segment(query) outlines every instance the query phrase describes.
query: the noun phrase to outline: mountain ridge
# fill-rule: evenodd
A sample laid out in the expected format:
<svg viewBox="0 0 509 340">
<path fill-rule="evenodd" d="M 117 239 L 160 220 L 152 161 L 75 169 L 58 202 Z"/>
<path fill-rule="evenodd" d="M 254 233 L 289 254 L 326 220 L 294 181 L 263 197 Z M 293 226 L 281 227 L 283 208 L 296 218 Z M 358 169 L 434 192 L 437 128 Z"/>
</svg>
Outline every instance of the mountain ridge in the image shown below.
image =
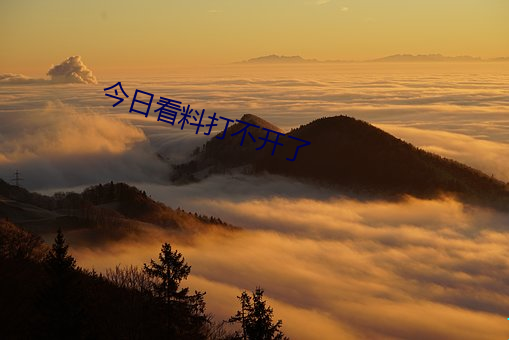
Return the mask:
<svg viewBox="0 0 509 340">
<path fill-rule="evenodd" d="M 395 54 L 377 58 L 362 60 L 340 60 L 342 59 L 329 60 L 307 59 L 299 55 L 291 56 L 278 55 L 274 54 L 251 58 L 243 61 L 233 62 L 236 64 L 311 64 L 315 63 L 319 64 L 334 63 L 353 63 L 357 62 L 366 63 L 391 62 L 432 62 L 509 62 L 509 57 L 504 57 L 484 58 L 466 55 L 460 56 L 443 56 L 445 55 L 434 53 L 436 54 Z"/>
<path fill-rule="evenodd" d="M 311 145 L 302 148 L 298 153 L 297 159 L 293 162 L 286 160 L 293 157 L 297 143 L 285 137 L 285 145 L 276 147 L 275 155 L 271 156 L 271 147 L 255 150 L 261 143 L 258 139 L 266 135 L 259 129 L 251 129 L 256 142 L 246 138 L 243 146 L 240 146 L 240 135 L 230 136 L 241 128 L 238 123 L 230 126 L 224 140 L 213 138 L 206 142 L 190 162 L 175 166 L 172 179 L 177 182 L 183 183 L 199 180 L 209 175 L 225 173 L 238 170 L 251 175 L 267 173 L 279 175 L 334 188 L 342 192 L 347 192 L 375 198 L 392 198 L 407 195 L 424 198 L 431 198 L 447 195 L 457 196 L 464 201 L 505 210 L 509 209 L 509 189 L 506 184 L 471 167 L 420 149 L 366 122 L 346 116 L 320 118 L 290 131 L 287 135 L 311 142 Z"/>
<path fill-rule="evenodd" d="M 217 226 L 230 230 L 239 229 L 215 217 L 200 215 L 185 211 L 179 208 L 174 209 L 152 199 L 145 192 L 124 183 L 105 183 L 88 187 L 82 193 L 68 192 L 60 192 L 50 196 L 42 195 L 17 186 L 11 185 L 0 179 L 0 217 L 10 221 L 30 231 L 40 235 L 52 233 L 59 227 L 68 230 L 86 230 L 103 229 L 105 237 L 119 238 L 133 232 L 144 226 L 153 226 L 178 231 L 195 231 Z"/>
</svg>

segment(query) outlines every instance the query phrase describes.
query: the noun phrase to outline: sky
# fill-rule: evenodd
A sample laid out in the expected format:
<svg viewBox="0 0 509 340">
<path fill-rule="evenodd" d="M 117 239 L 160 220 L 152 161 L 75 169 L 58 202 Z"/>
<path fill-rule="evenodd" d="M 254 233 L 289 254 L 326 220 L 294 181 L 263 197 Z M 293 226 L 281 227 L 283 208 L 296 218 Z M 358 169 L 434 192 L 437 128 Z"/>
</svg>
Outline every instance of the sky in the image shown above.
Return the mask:
<svg viewBox="0 0 509 340">
<path fill-rule="evenodd" d="M 79 265 L 101 271 L 119 264 L 139 265 L 156 256 L 162 242 L 170 241 L 192 265 L 190 288 L 206 291 L 207 308 L 219 321 L 235 313 L 235 297 L 243 290 L 262 286 L 288 336 L 303 339 L 378 339 L 508 339 L 509 214 L 470 206 L 448 197 L 426 200 L 409 197 L 399 202 L 357 201 L 334 191 L 274 175 L 249 176 L 236 173 L 210 177 L 201 182 L 178 186 L 168 182 L 172 166 L 186 161 L 192 151 L 209 137 L 157 121 L 154 104 L 148 116 L 128 112 L 135 89 L 170 98 L 230 119 L 239 119 L 246 113 L 258 115 L 287 131 L 321 117 L 344 114 L 366 121 L 421 148 L 461 162 L 509 183 L 509 63 L 403 64 L 352 63 L 295 65 L 233 65 L 228 63 L 274 53 L 321 59 L 370 59 L 398 53 L 478 56 L 485 58 L 509 56 L 509 0 L 416 1 L 408 0 L 247 0 L 111 1 L 4 1 L 0 4 L 0 178 L 9 181 L 16 170 L 20 170 L 24 187 L 44 193 L 73 190 L 110 181 L 124 181 L 145 191 L 152 197 L 172 207 L 214 216 L 243 228 L 234 234 L 213 231 L 181 236 L 154 227 L 121 242 L 90 244 L 80 231 L 66 234 Z M 130 99 L 115 107 L 103 90 L 120 80 Z"/>
<path fill-rule="evenodd" d="M 92 69 L 100 73 L 113 70 L 139 72 L 149 69 L 170 69 L 177 66 L 202 65 L 229 63 L 269 54 L 294 55 L 323 60 L 340 59 L 354 60 L 375 58 L 398 53 L 422 54 L 439 53 L 446 55 L 472 55 L 486 58 L 509 56 L 509 2 L 505 0 L 295 0 L 182 0 L 160 1 L 70 1 L 5 0 L 0 3 L 0 72 L 11 72 L 40 76 L 50 65 L 71 55 L 81 55 Z"/>
</svg>

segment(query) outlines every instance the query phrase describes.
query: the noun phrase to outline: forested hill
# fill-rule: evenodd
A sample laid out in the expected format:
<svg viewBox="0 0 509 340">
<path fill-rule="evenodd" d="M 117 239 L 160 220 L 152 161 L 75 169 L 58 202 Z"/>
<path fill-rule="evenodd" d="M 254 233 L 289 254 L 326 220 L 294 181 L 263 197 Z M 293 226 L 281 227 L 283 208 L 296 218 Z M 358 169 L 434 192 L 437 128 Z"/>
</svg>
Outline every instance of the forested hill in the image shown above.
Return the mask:
<svg viewBox="0 0 509 340">
<path fill-rule="evenodd" d="M 242 127 L 239 123 L 232 125 L 226 133 L 225 140 L 211 138 L 201 149 L 190 162 L 177 166 L 173 174 L 174 180 L 182 182 L 199 179 L 211 173 L 223 173 L 238 169 L 246 173 L 259 174 L 266 172 L 299 179 L 330 187 L 334 187 L 346 193 L 381 198 L 392 198 L 404 195 L 429 198 L 445 194 L 452 194 L 467 202 L 489 206 L 505 210 L 509 209 L 509 190 L 507 184 L 468 166 L 420 149 L 377 128 L 366 122 L 346 116 L 337 116 L 318 119 L 289 132 L 288 135 L 311 142 L 311 145 L 300 148 L 296 161 L 288 161 L 287 158 L 292 158 L 299 142 L 286 137 L 280 139 L 286 145 L 277 147 L 274 156 L 271 155 L 273 143 L 260 150 L 255 149 L 263 144 L 259 137 L 264 137 L 266 132 L 260 129 L 250 129 L 257 142 L 245 137 L 244 146 L 240 146 L 241 134 L 230 136 Z M 274 126 L 255 116 L 244 116 L 242 120 L 257 122 L 260 127 Z"/>
<path fill-rule="evenodd" d="M 217 226 L 229 229 L 235 229 L 218 218 L 190 213 L 179 208 L 174 209 L 152 199 L 145 192 L 124 183 L 108 183 L 92 186 L 79 193 L 69 192 L 46 196 L 11 185 L 0 179 L 0 218 L 6 218 L 25 228 L 38 234 L 53 233 L 59 227 L 66 229 L 83 229 L 98 228 L 103 229 L 105 238 L 109 233 L 118 237 L 137 229 L 140 224 L 180 230 L 197 230 L 211 226 Z"/>
</svg>

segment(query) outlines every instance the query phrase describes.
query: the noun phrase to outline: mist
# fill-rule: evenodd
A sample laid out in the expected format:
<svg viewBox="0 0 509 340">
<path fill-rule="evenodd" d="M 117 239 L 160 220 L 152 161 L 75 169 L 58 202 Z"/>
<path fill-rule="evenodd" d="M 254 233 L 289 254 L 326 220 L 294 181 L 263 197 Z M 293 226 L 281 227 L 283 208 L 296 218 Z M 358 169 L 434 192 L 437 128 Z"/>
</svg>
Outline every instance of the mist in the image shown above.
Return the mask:
<svg viewBox="0 0 509 340">
<path fill-rule="evenodd" d="M 262 199 L 255 192 L 252 199 L 195 198 L 194 203 L 214 212 L 229 222 L 245 227 L 243 231 L 197 233 L 187 236 L 159 230 L 147 230 L 143 237 L 98 247 L 73 247 L 72 251 L 81 265 L 101 270 L 120 264 L 141 264 L 157 256 L 161 243 L 170 242 L 181 252 L 192 266 L 190 287 L 207 291 L 206 299 L 209 312 L 213 312 L 217 320 L 223 320 L 234 314 L 236 305 L 235 296 L 245 289 L 264 287 L 278 318 L 284 319 L 284 331 L 290 336 L 301 339 L 314 339 L 318 333 L 324 339 L 344 338 L 349 339 L 371 338 L 384 339 L 490 339 L 504 336 L 506 329 L 504 313 L 509 302 L 509 259 L 507 249 L 509 215 L 465 205 L 451 198 L 435 200 L 422 200 L 409 197 L 404 202 L 363 202 L 342 198 L 318 199 L 293 199 L 275 196 Z M 205 182 L 200 189 L 206 193 L 211 184 Z M 182 197 L 181 202 L 185 203 L 190 197 Z"/>
<path fill-rule="evenodd" d="M 153 107 L 148 117 L 129 112 L 129 99 L 115 108 L 102 90 L 120 81 L 130 98 L 136 89 L 173 99 L 234 120 L 246 113 L 255 114 L 287 130 L 321 117 L 344 114 L 363 119 L 423 149 L 466 163 L 502 180 L 509 181 L 508 143 L 509 73 L 494 66 L 421 66 L 371 65 L 348 64 L 327 66 L 236 67 L 224 65 L 208 72 L 178 73 L 150 78 L 130 77 L 104 78 L 97 74 L 97 81 L 43 84 L 25 81 L 27 77 L 15 75 L 0 76 L 0 177 L 7 180 L 19 168 L 26 188 L 47 193 L 112 181 L 125 181 L 170 206 L 217 217 L 243 229 L 229 232 L 218 227 L 187 234 L 142 225 L 140 232 L 121 241 L 89 242 L 77 231 L 66 235 L 79 265 L 101 271 L 119 265 L 140 265 L 157 256 L 162 243 L 167 241 L 184 254 L 192 268 L 189 287 L 206 291 L 207 308 L 221 321 L 236 313 L 236 297 L 242 290 L 263 287 L 277 318 L 283 319 L 283 331 L 292 338 L 305 339 L 369 339 L 490 339 L 507 337 L 507 306 L 509 302 L 508 214 L 463 204 L 451 196 L 430 200 L 407 197 L 399 201 L 360 201 L 329 189 L 274 175 L 248 176 L 236 173 L 210 177 L 201 182 L 178 186 L 169 182 L 172 166 L 188 159 L 192 150 L 207 140 L 205 136 L 158 121 Z M 56 68 L 54 76 L 69 80 L 65 68 Z"/>
<path fill-rule="evenodd" d="M 98 78 L 99 84 L 55 84 L 49 86 L 8 83 L 0 84 L 2 146 L 0 160 L 0 176 L 8 179 L 17 168 L 28 172 L 27 153 L 40 160 L 42 170 L 49 167 L 55 170 L 42 181 L 34 180 L 32 176 L 27 176 L 26 187 L 40 190 L 96 184 L 101 178 L 159 183 L 169 177 L 168 165 L 183 163 L 194 149 L 206 141 L 207 137 L 190 129 L 182 129 L 157 120 L 155 103 L 148 117 L 129 112 L 130 101 L 136 88 L 154 94 L 155 101 L 161 96 L 181 101 L 196 109 L 206 109 L 205 113 L 236 119 L 247 113 L 255 114 L 277 125 L 287 131 L 320 117 L 344 114 L 365 120 L 427 150 L 458 160 L 505 181 L 509 179 L 507 168 L 508 121 L 509 94 L 505 86 L 509 75 L 503 68 L 505 64 L 488 64 L 469 65 L 391 65 L 351 64 L 303 67 L 284 65 L 277 67 L 219 66 L 214 70 L 176 71 L 172 74 L 149 78 L 132 77 Z M 70 129 L 75 140 L 93 140 L 86 161 L 96 160 L 94 167 L 105 177 L 82 175 L 83 163 L 76 159 L 67 160 L 64 167 L 56 159 L 84 153 L 83 147 L 76 145 L 53 147 L 51 157 L 48 157 L 48 148 L 18 142 L 26 133 L 26 128 L 33 118 L 36 126 L 63 131 L 62 119 L 67 119 L 69 126 L 79 119 L 81 128 Z M 110 98 L 104 96 L 104 89 L 120 81 L 130 98 L 115 108 Z M 87 121 L 91 112 L 95 120 L 121 121 L 125 125 L 112 124 L 112 132 L 108 131 L 107 122 L 101 121 L 105 135 L 95 136 L 94 123 Z M 160 171 L 155 171 L 148 163 L 156 164 Z M 163 172 L 160 166 L 161 158 L 166 167 Z M 64 112 L 75 112 L 72 117 L 66 116 Z M 214 132 L 220 132 L 223 127 L 218 126 Z M 134 163 L 126 166 L 127 158 Z"/>
</svg>

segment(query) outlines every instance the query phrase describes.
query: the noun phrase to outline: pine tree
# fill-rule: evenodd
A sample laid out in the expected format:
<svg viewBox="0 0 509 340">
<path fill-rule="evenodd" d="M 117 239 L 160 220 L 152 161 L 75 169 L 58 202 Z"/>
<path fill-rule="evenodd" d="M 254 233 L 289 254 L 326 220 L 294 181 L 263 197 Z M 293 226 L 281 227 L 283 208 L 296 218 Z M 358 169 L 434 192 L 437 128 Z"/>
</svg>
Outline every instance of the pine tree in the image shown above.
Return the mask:
<svg viewBox="0 0 509 340">
<path fill-rule="evenodd" d="M 78 273 L 76 269 L 76 261 L 68 252 L 68 246 L 66 243 L 61 229 L 58 229 L 56 237 L 51 249 L 46 256 L 44 264 L 48 275 L 48 282 L 41 293 L 40 307 L 45 320 L 42 335 L 47 338 L 58 339 L 78 339 L 84 337 L 83 326 L 84 317 L 82 307 L 82 291 L 78 277 Z"/>
<path fill-rule="evenodd" d="M 181 338 L 200 339 L 202 336 L 202 330 L 208 320 L 204 313 L 205 305 L 203 298 L 205 293 L 195 291 L 195 295 L 189 295 L 189 288 L 180 288 L 181 282 L 187 278 L 190 272 L 191 268 L 185 261 L 182 255 L 177 250 L 173 251 L 170 244 L 164 243 L 162 246 L 158 262 L 151 260 L 149 264 L 144 264 L 144 270 L 152 279 L 152 288 L 154 296 L 158 298 L 162 305 L 166 318 L 167 337 L 172 338 Z"/>
<path fill-rule="evenodd" d="M 48 253 L 45 261 L 49 271 L 51 271 L 55 274 L 59 275 L 63 275 L 71 272 L 76 269 L 76 260 L 72 256 L 68 254 L 68 246 L 65 241 L 62 230 L 59 228 L 57 231 L 57 235 L 52 246 L 52 249 Z"/>
<path fill-rule="evenodd" d="M 251 298 L 245 290 L 241 295 L 237 297 L 241 304 L 241 310 L 237 311 L 235 316 L 231 317 L 228 321 L 232 323 L 237 322 L 241 324 L 242 330 L 242 334 L 241 338 L 244 340 L 248 339 L 248 335 L 247 331 L 249 322 L 247 321 L 248 315 L 252 314 L 252 305 Z M 238 338 L 241 336 L 237 334 Z"/>
<path fill-rule="evenodd" d="M 267 303 L 263 296 L 264 291 L 260 288 L 257 288 L 251 297 L 245 290 L 238 298 L 241 303 L 241 310 L 237 311 L 235 315 L 228 320 L 231 323 L 240 323 L 242 328 L 242 334 L 237 333 L 235 338 L 246 340 L 280 340 L 287 339 L 280 329 L 282 326 L 282 321 L 280 320 L 273 324 L 273 310 Z"/>
</svg>

